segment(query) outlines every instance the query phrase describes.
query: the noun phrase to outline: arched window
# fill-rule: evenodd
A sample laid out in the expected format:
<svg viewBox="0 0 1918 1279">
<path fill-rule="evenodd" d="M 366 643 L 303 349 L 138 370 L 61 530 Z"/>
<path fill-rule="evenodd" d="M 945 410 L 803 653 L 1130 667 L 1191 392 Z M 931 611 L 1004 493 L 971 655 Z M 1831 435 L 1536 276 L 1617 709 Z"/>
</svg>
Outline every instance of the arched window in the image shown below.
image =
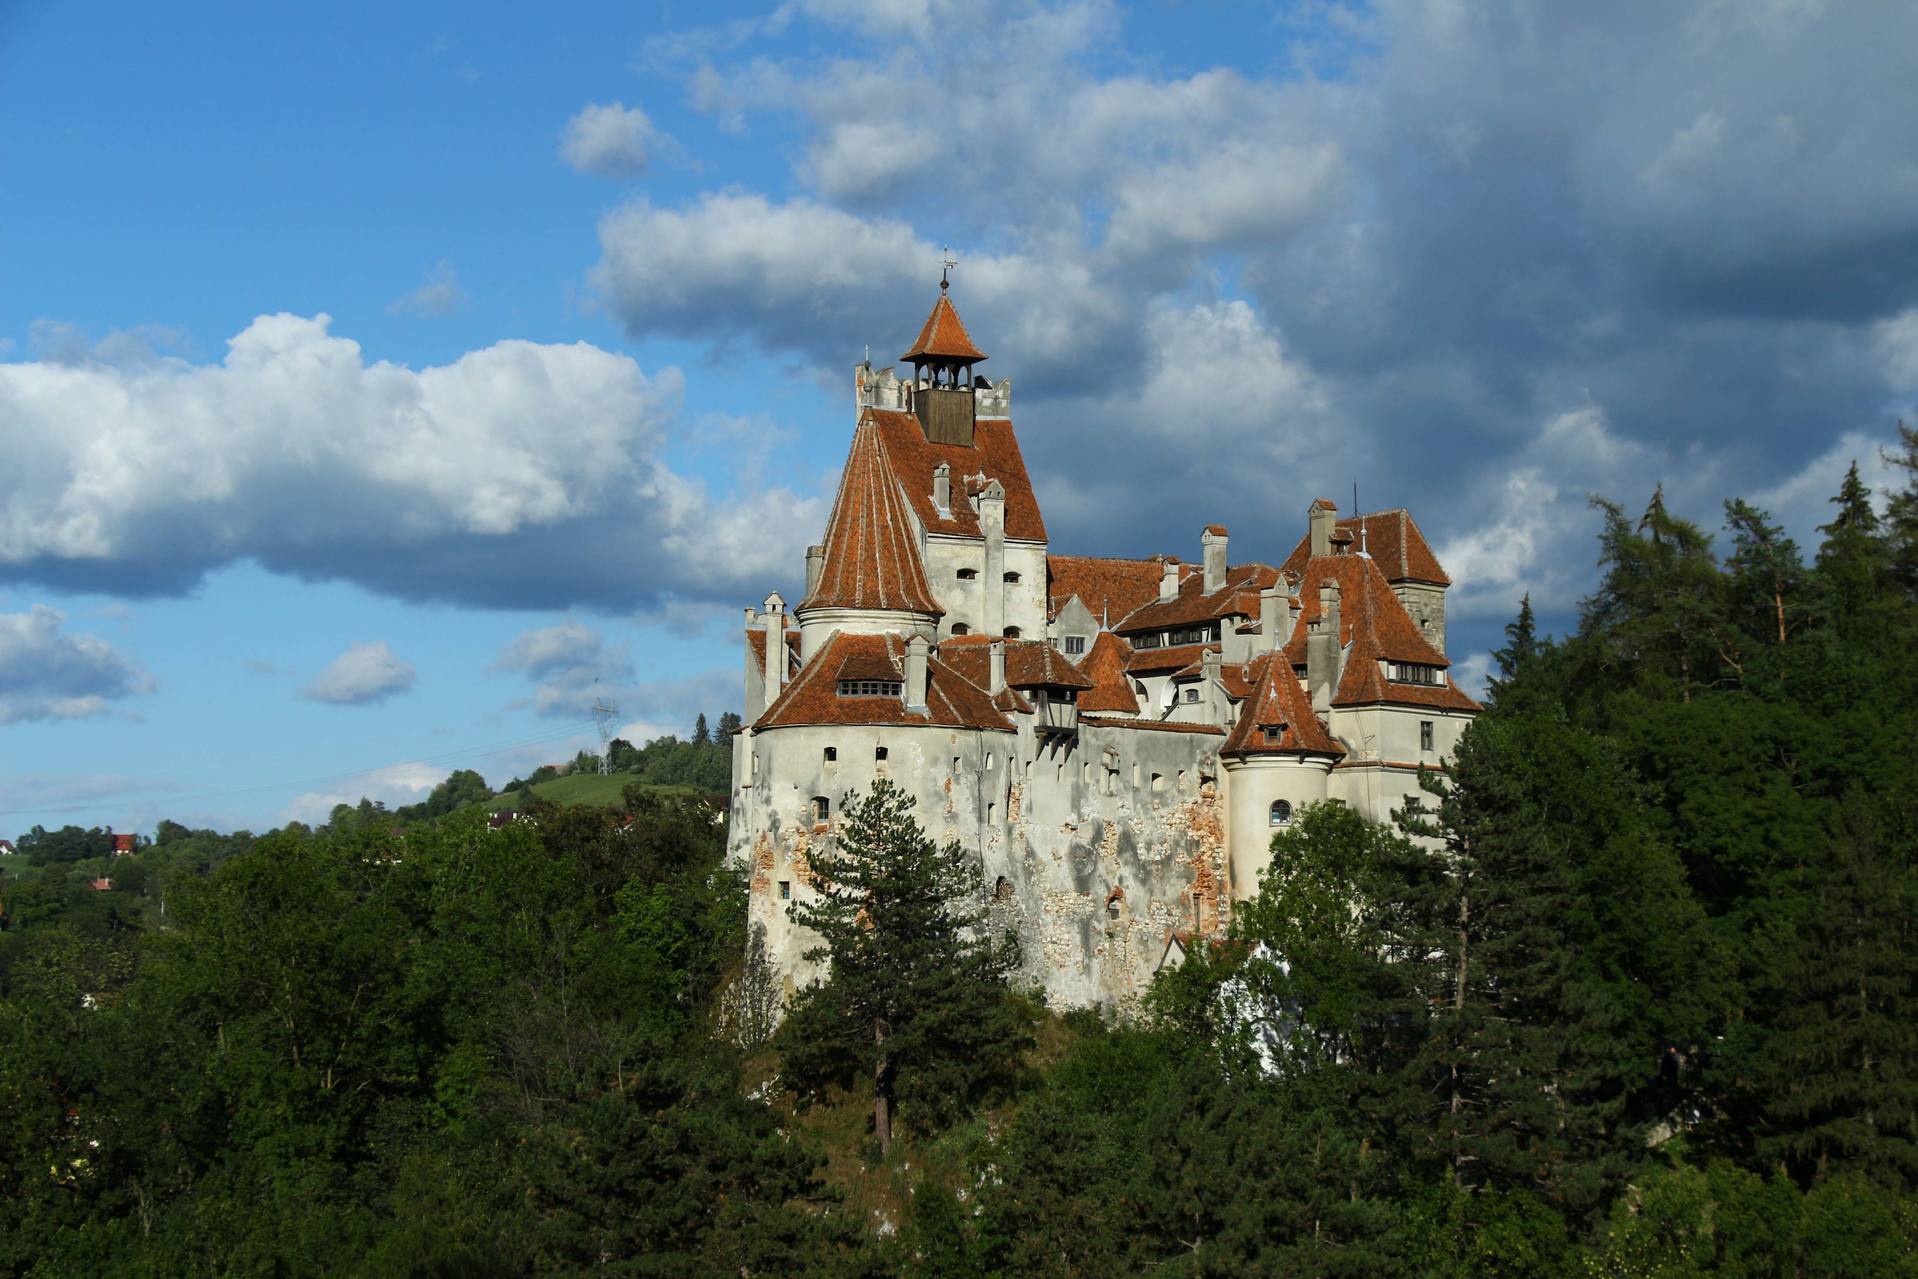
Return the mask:
<svg viewBox="0 0 1918 1279">
<path fill-rule="evenodd" d="M 813 820 L 820 823 L 828 822 L 830 815 L 830 803 L 828 798 L 824 796 L 815 796 L 811 801 L 811 809 Z"/>
<path fill-rule="evenodd" d="M 1269 825 L 1273 827 L 1281 827 L 1290 825 L 1293 818 L 1293 812 L 1292 805 L 1286 799 L 1274 800 L 1269 809 Z"/>
<path fill-rule="evenodd" d="M 962 636 L 970 633 L 970 627 L 963 623 L 955 623 L 952 628 L 951 634 L 955 636 Z"/>
<path fill-rule="evenodd" d="M 1004 637 L 1008 639 L 1017 639 L 1022 637 L 1022 628 L 1015 626 L 1005 628 Z"/>
<path fill-rule="evenodd" d="M 1006 584 L 1017 584 L 1021 582 L 1021 574 L 1016 571 L 1008 571 L 1003 574 L 1003 582 Z"/>
</svg>

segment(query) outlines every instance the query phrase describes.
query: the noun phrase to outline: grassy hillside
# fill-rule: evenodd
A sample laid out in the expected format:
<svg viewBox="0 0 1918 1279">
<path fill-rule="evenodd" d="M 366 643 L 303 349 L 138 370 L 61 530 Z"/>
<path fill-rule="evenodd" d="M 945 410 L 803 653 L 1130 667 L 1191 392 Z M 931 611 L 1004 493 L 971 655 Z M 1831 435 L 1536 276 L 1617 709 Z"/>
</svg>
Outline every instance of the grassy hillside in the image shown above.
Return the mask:
<svg viewBox="0 0 1918 1279">
<path fill-rule="evenodd" d="M 631 774 L 617 773 L 602 776 L 596 773 L 576 773 L 533 785 L 522 790 L 504 792 L 485 802 L 484 806 L 489 813 L 515 809 L 525 804 L 524 795 L 530 792 L 557 803 L 568 806 L 615 806 L 620 803 L 625 786 L 635 781 Z M 697 792 L 691 788 L 642 784 L 644 789 L 654 792 L 692 795 Z"/>
</svg>

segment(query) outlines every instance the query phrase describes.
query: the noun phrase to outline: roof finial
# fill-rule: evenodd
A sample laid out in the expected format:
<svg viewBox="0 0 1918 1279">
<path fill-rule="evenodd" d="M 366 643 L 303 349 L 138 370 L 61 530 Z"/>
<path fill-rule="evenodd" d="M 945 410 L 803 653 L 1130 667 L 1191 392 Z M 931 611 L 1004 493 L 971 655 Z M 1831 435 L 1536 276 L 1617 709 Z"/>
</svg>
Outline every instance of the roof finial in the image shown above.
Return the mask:
<svg viewBox="0 0 1918 1279">
<path fill-rule="evenodd" d="M 957 261 L 951 257 L 951 249 L 949 244 L 943 247 L 941 260 L 942 274 L 940 287 L 943 294 L 949 289 L 949 271 L 958 265 Z"/>
</svg>

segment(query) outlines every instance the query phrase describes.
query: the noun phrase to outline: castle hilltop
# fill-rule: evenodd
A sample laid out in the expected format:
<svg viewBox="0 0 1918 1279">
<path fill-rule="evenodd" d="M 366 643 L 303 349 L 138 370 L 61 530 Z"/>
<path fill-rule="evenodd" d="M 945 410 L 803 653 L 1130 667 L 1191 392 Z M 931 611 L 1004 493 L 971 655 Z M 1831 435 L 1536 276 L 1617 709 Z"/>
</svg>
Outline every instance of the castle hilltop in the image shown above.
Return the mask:
<svg viewBox="0 0 1918 1279">
<path fill-rule="evenodd" d="M 1447 755 L 1479 706 L 1451 681 L 1444 649 L 1447 577 L 1406 510 L 1340 517 L 1332 501 L 1314 501 L 1295 544 L 1277 563 L 1231 561 L 1226 526 L 1205 525 L 1195 561 L 1054 555 L 1010 417 L 1010 381 L 991 382 L 975 370 L 988 357 L 974 345 L 942 283 L 940 296 L 904 360 L 911 374 L 857 365 L 853 439 L 822 543 L 806 551 L 806 595 L 790 612 L 778 593 L 747 613 L 745 729 L 734 742 L 730 853 L 751 868 L 751 910 L 788 992 L 812 976 L 787 907 L 810 892 L 809 851 L 832 834 L 843 796 L 886 776 L 917 799 L 916 815 L 934 839 L 977 851 L 995 922 L 1020 934 L 1028 976 L 1058 1006 L 1109 1004 L 1135 994 L 1194 936 L 1219 936 L 1235 901 L 1255 893 L 1272 835 L 1305 805 L 1332 797 L 1379 821 L 1417 790 L 1416 770 Z"/>
</svg>

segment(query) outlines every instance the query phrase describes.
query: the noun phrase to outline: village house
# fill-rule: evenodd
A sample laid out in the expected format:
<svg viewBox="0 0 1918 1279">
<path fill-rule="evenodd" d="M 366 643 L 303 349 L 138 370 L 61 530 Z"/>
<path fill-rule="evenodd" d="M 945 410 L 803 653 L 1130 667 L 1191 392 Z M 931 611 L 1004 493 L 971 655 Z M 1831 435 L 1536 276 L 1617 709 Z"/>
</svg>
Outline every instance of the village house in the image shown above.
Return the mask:
<svg viewBox="0 0 1918 1279">
<path fill-rule="evenodd" d="M 942 282 L 940 296 L 903 361 L 911 372 L 856 365 L 852 443 L 822 543 L 806 551 L 804 597 L 791 609 L 777 592 L 745 615 L 745 724 L 734 747 L 730 855 L 751 868 L 751 917 L 788 992 L 813 976 L 788 907 L 811 892 L 809 851 L 831 836 L 845 797 L 886 776 L 917 799 L 916 815 L 932 837 L 977 852 L 994 922 L 1020 934 L 1027 974 L 1058 1007 L 1111 1004 L 1136 994 L 1194 936 L 1220 935 L 1235 902 L 1254 894 L 1274 836 L 1307 804 L 1334 798 L 1379 821 L 1417 790 L 1417 771 L 1450 753 L 1478 706 L 1453 683 L 1444 649 L 1447 577 L 1407 510 L 1341 516 L 1331 500 L 1313 501 L 1290 543 L 1261 544 L 1271 560 L 1233 560 L 1226 526 L 1203 525 L 1191 560 L 1167 553 L 1142 560 L 1054 554 L 1010 417 L 1010 380 L 992 381 Z"/>
</svg>

